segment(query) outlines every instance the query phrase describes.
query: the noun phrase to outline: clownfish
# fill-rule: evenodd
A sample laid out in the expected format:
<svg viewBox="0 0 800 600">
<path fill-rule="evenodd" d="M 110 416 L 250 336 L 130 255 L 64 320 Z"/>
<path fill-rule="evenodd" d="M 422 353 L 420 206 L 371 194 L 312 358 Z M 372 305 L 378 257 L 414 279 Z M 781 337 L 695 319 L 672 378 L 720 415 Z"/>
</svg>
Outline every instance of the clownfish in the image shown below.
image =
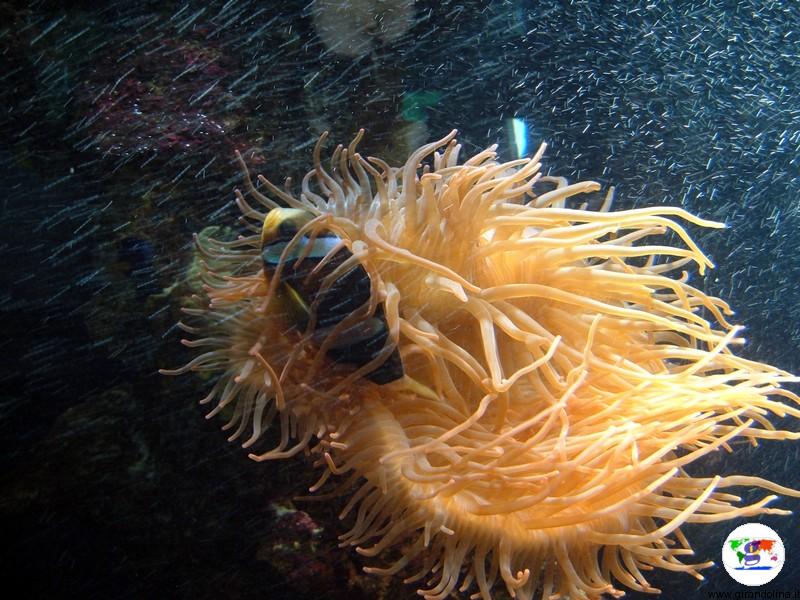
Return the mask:
<svg viewBox="0 0 800 600">
<path fill-rule="evenodd" d="M 321 290 L 322 281 L 353 255 L 333 232 L 323 232 L 312 239 L 306 235 L 296 238 L 300 229 L 315 217 L 311 212 L 292 208 L 274 208 L 266 215 L 261 232 L 261 259 L 266 277 L 271 280 L 278 273 L 281 286 L 289 300 L 294 324 L 302 330 L 306 330 L 315 305 L 315 338 L 323 336 L 356 310 L 370 302 L 371 284 L 368 272 L 359 264 L 341 275 L 325 290 Z M 378 356 L 389 340 L 389 331 L 382 304 L 378 304 L 374 314 L 352 325 L 339 334 L 327 352 L 327 356 L 335 362 L 349 364 L 359 367 L 367 364 Z M 385 361 L 365 376 L 376 384 L 386 384 L 405 377 L 399 352 L 396 347 Z M 291 241 L 294 241 L 279 273 L 278 271 L 282 255 Z M 332 251 L 334 252 L 318 270 L 313 272 Z"/>
</svg>

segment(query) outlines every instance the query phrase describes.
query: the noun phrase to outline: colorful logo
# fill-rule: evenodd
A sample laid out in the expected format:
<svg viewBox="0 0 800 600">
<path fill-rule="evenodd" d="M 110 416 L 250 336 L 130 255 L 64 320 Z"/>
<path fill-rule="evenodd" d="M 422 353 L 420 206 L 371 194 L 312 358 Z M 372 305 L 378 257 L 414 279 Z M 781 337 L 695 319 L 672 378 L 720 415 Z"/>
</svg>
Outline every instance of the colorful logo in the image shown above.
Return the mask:
<svg viewBox="0 0 800 600">
<path fill-rule="evenodd" d="M 748 586 L 760 586 L 772 580 L 777 576 L 784 564 L 785 554 L 783 542 L 776 532 L 765 525 L 758 523 L 747 523 L 738 527 L 728 535 L 722 549 L 722 560 L 726 570 L 735 581 Z"/>
</svg>

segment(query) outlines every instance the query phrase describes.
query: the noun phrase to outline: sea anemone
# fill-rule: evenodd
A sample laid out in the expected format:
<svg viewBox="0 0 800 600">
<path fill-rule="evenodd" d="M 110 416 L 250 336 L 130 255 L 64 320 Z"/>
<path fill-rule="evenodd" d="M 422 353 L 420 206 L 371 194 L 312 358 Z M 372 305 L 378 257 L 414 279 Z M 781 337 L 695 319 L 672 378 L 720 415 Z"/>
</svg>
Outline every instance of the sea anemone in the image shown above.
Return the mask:
<svg viewBox="0 0 800 600">
<path fill-rule="evenodd" d="M 686 467 L 712 452 L 731 449 L 732 439 L 798 439 L 799 433 L 775 429 L 769 417 L 800 416 L 797 396 L 780 386 L 797 378 L 774 367 L 735 356 L 731 348 L 742 343 L 741 328 L 728 323 L 729 305 L 689 284 L 689 271 L 713 267 L 683 226 L 723 227 L 671 206 L 611 211 L 612 190 L 593 210 L 575 199 L 601 186 L 540 175 L 543 145 L 533 158 L 500 163 L 493 146 L 460 163 L 455 132 L 414 152 L 400 169 L 356 152 L 361 132 L 348 147 L 337 146 L 326 169 L 321 162 L 324 134 L 314 150 L 314 169 L 304 177 L 299 198 L 261 177 L 261 192 L 255 188 L 242 161 L 249 200 L 235 192 L 248 234 L 234 241 L 207 240 L 197 245 L 205 259 L 204 294 L 182 327 L 199 338 L 183 343 L 206 351 L 175 372 L 219 372 L 204 402 L 215 405 L 208 417 L 225 412 L 231 436 L 251 448 L 275 419 L 280 422 L 280 440 L 276 448 L 250 456 L 257 460 L 285 458 L 307 450 L 323 473 L 311 492 L 330 486 L 327 498 L 344 497 L 342 515 L 351 525 L 340 541 L 383 564 L 364 569 L 375 574 L 405 573 L 427 600 L 442 599 L 458 589 L 488 600 L 498 581 L 516 598 L 593 598 L 622 595 L 621 587 L 654 593 L 643 572 L 655 568 L 692 574 L 712 563 L 684 563 L 692 550 L 680 526 L 787 512 L 767 507 L 775 494 L 746 505 L 727 489 L 745 486 L 798 497 L 798 492 L 754 476 L 691 477 Z M 335 296 L 347 306 L 349 286 L 336 284 L 356 272 L 369 293 L 332 324 L 319 328 L 321 305 Z M 352 334 L 370 319 L 386 331 L 366 358 L 345 360 L 333 349 L 355 350 L 365 334 Z M 306 298 L 301 319 L 287 277 L 302 272 L 319 293 Z M 401 372 L 384 383 L 369 377 L 399 350 Z M 286 206 L 302 216 L 282 239 L 271 237 Z M 318 239 L 327 237 L 327 252 L 314 254 Z"/>
</svg>

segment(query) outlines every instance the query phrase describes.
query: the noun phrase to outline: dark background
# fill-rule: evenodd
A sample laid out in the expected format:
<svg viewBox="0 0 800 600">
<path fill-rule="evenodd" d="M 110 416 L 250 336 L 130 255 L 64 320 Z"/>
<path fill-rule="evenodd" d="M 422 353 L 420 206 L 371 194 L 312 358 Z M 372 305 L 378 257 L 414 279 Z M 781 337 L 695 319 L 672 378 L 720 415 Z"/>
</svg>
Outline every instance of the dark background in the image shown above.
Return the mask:
<svg viewBox="0 0 800 600">
<path fill-rule="evenodd" d="M 410 24 L 382 22 L 398 39 L 372 33 L 358 55 L 342 55 L 320 41 L 308 2 L 97 2 L 0 2 L 0 316 L 4 333 L 0 338 L 0 517 L 4 554 L 0 566 L 8 590 L 18 586 L 30 597 L 323 598 L 413 598 L 414 587 L 361 575 L 362 561 L 349 549 L 337 549 L 337 502 L 292 503 L 316 478 L 304 459 L 255 465 L 210 422 L 196 403 L 206 385 L 199 377 L 163 378 L 156 369 L 180 364 L 187 358 L 173 326 L 181 303 L 192 293 L 192 233 L 211 225 L 236 227 L 231 189 L 240 182 L 232 151 L 242 150 L 253 167 L 275 181 L 307 171 L 314 139 L 327 128 L 336 142 L 348 142 L 359 127 L 366 128 L 365 151 L 399 163 L 412 146 L 458 127 L 467 154 L 496 142 L 510 159 L 509 119 L 525 119 L 533 146 L 548 141 L 545 170 L 573 179 L 590 178 L 617 186 L 617 208 L 670 204 L 728 224 L 726 231 L 691 231 L 719 267 L 700 286 L 731 301 L 749 334 L 743 354 L 798 373 L 798 274 L 800 103 L 800 13 L 795 2 L 535 2 L 417 1 Z M 752 473 L 798 487 L 798 445 L 786 441 L 711 457 L 691 473 Z M 680 574 L 656 573 L 650 581 L 664 590 L 662 598 L 705 598 L 712 591 L 742 591 L 719 565 L 707 570 L 703 584 Z M 798 591 L 800 548 L 795 517 L 762 519 L 784 537 L 788 560 L 782 575 L 762 590 Z M 685 528 L 700 561 L 718 559 L 722 541 L 738 523 Z M 363 0 L 342 9 L 345 15 L 374 3 Z M 780 506 L 797 509 L 797 500 L 781 499 Z"/>
</svg>

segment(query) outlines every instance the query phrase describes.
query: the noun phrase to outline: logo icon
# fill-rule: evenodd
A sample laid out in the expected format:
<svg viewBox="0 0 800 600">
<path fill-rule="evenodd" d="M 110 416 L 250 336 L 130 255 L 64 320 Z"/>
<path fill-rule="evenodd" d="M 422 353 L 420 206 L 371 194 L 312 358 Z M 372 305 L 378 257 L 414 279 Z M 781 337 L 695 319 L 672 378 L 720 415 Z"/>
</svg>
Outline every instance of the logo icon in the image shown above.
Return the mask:
<svg viewBox="0 0 800 600">
<path fill-rule="evenodd" d="M 773 580 L 782 569 L 785 558 L 785 552 L 783 542 L 776 532 L 769 527 L 759 523 L 747 523 L 738 527 L 729 534 L 722 548 L 722 561 L 727 572 L 735 581 L 748 586 L 759 586 Z"/>
</svg>

